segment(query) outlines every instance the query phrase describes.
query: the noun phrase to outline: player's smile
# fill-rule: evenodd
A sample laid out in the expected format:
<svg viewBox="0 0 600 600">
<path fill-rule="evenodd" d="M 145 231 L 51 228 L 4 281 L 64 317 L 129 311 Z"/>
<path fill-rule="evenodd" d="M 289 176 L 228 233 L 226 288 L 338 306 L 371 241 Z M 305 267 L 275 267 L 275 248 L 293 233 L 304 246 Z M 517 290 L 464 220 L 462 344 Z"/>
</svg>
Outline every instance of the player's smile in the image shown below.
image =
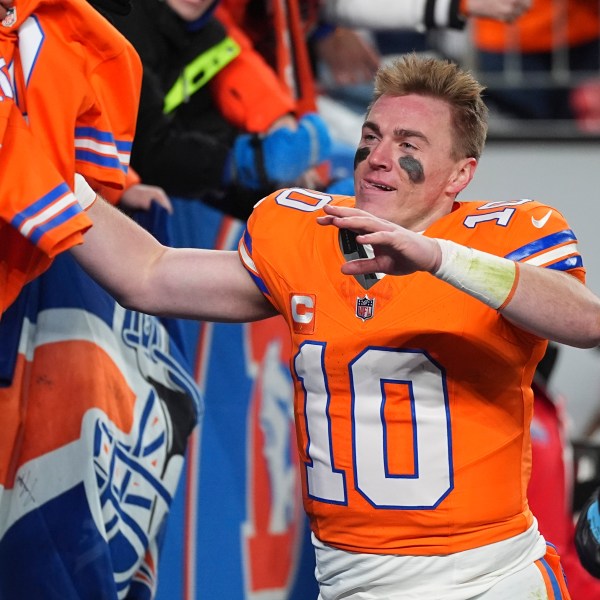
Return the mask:
<svg viewBox="0 0 600 600">
<path fill-rule="evenodd" d="M 364 177 L 363 182 L 365 183 L 365 187 L 372 188 L 386 192 L 394 191 L 398 188 L 393 187 L 374 178 Z"/>
</svg>

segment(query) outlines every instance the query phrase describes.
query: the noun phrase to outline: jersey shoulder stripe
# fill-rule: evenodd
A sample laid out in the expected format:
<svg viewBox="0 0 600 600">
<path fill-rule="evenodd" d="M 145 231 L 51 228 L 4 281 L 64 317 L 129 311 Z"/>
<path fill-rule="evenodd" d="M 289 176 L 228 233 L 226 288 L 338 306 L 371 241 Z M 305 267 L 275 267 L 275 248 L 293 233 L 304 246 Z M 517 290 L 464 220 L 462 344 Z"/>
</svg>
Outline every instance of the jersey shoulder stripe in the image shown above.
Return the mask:
<svg viewBox="0 0 600 600">
<path fill-rule="evenodd" d="M 270 293 L 265 283 L 258 273 L 258 270 L 251 256 L 251 249 L 252 245 L 251 238 L 247 228 L 239 243 L 238 251 L 240 258 L 256 285 L 265 296 L 270 296 Z"/>
<path fill-rule="evenodd" d="M 565 229 L 552 234 L 548 235 L 533 241 L 508 254 L 505 258 L 536 266 L 551 268 L 555 270 L 568 271 L 579 268 L 583 268 L 583 260 L 578 250 L 577 239 L 571 229 Z"/>
<path fill-rule="evenodd" d="M 566 244 L 571 245 L 578 240 L 571 229 L 563 229 L 563 230 L 550 234 L 532 241 L 527 244 L 520 247 L 506 255 L 506 258 L 517 261 L 525 261 L 533 256 L 544 252 L 551 248 Z"/>
<path fill-rule="evenodd" d="M 503 202 L 463 202 L 454 216 L 468 229 L 472 231 L 470 239 L 455 240 L 515 261 L 556 270 L 569 271 L 582 281 L 585 277 L 583 261 L 578 249 L 576 236 L 561 213 L 552 207 L 530 199 L 522 199 Z"/>
</svg>

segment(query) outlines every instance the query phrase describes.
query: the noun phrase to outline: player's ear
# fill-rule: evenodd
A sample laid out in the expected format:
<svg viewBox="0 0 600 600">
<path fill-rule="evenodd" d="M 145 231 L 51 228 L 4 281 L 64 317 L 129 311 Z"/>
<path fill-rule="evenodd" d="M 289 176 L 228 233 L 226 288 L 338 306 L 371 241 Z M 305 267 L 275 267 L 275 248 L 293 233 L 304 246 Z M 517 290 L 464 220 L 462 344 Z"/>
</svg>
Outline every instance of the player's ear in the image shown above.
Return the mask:
<svg viewBox="0 0 600 600">
<path fill-rule="evenodd" d="M 456 163 L 456 167 L 449 180 L 447 189 L 448 193 L 455 195 L 459 193 L 469 184 L 473 177 L 478 163 L 476 159 L 472 157 L 468 158 L 462 159 Z"/>
</svg>

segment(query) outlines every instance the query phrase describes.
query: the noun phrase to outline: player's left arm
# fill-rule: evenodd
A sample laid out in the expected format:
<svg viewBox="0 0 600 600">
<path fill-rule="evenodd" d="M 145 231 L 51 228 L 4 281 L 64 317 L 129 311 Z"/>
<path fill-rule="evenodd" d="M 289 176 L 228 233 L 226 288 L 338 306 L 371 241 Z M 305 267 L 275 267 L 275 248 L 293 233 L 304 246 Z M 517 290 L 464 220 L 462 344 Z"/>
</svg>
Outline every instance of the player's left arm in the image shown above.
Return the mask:
<svg viewBox="0 0 600 600">
<path fill-rule="evenodd" d="M 593 347 L 600 344 L 600 298 L 573 276 L 562 271 L 526 264 L 484 252 L 446 240 L 427 237 L 357 209 L 330 205 L 325 205 L 326 216 L 317 218 L 319 223 L 353 230 L 359 234 L 356 239 L 359 243 L 373 245 L 375 257 L 347 262 L 342 267 L 343 272 L 350 275 L 379 272 L 395 275 L 404 275 L 418 271 L 426 271 L 492 307 L 513 323 L 539 337 L 581 348 Z"/>
<path fill-rule="evenodd" d="M 581 348 L 591 348 L 600 344 L 600 299 L 587 287 L 573 276 L 568 273 L 547 268 L 518 263 L 518 275 L 511 296 L 500 310 L 501 314 L 515 324 L 543 338 Z"/>
</svg>

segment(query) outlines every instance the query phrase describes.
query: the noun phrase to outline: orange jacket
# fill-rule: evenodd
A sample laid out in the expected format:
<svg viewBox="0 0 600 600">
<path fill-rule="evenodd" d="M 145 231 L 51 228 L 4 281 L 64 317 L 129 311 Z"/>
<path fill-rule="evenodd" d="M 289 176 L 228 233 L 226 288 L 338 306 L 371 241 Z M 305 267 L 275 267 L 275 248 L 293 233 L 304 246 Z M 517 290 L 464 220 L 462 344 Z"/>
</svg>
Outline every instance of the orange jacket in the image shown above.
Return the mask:
<svg viewBox="0 0 600 600">
<path fill-rule="evenodd" d="M 600 14 L 598 1 L 592 0 L 572 0 L 568 2 L 561 0 L 534 0 L 531 8 L 512 25 L 489 19 L 475 18 L 472 21 L 474 45 L 480 50 L 491 52 L 503 52 L 509 49 L 520 50 L 524 52 L 546 52 L 555 47 L 573 46 L 592 41 L 600 36 Z"/>
<path fill-rule="evenodd" d="M 229 35 L 239 44 L 242 50 L 239 55 L 218 73 L 210 82 L 210 87 L 213 97 L 226 119 L 247 132 L 258 133 L 268 130 L 278 118 L 294 111 L 295 104 L 292 96 L 260 54 L 256 52 L 250 39 L 239 27 L 235 18 L 222 6 L 218 6 L 215 15 L 225 26 Z"/>
<path fill-rule="evenodd" d="M 253 19 L 246 11 L 247 0 L 221 0 L 220 14 L 229 13 L 230 17 L 250 38 L 255 46 L 266 58 L 276 72 L 280 80 L 296 101 L 296 114 L 299 115 L 316 110 L 316 88 L 306 38 L 311 29 L 315 26 L 318 13 L 318 3 L 313 0 L 277 0 L 271 3 L 270 8 L 265 8 L 265 18 Z"/>
</svg>

